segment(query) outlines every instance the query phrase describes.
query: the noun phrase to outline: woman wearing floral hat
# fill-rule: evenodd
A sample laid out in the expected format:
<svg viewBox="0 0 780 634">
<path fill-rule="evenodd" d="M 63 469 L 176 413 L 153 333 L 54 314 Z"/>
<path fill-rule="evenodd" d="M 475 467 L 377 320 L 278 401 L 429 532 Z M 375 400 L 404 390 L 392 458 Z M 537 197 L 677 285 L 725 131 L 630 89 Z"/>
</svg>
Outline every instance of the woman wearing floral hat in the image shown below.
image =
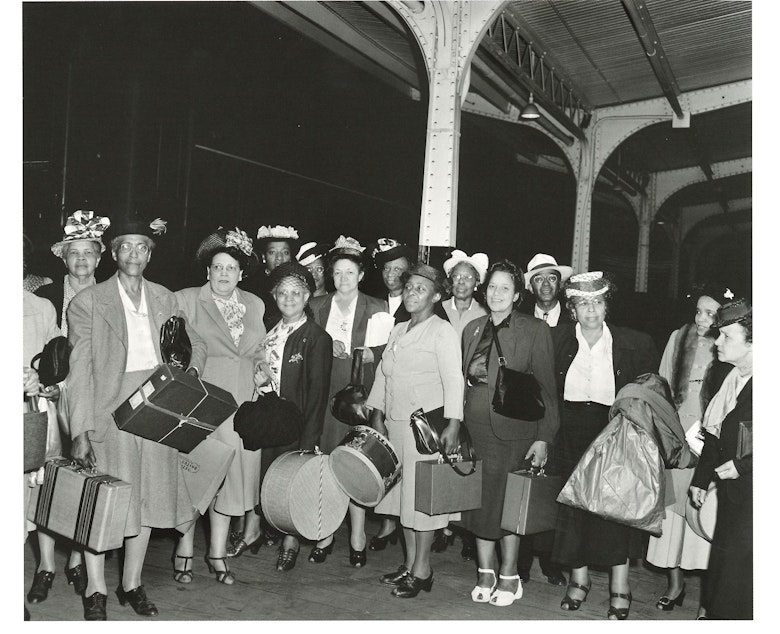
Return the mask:
<svg viewBox="0 0 780 634">
<path fill-rule="evenodd" d="M 240 228 L 226 229 L 221 227 L 202 241 L 196 252 L 196 259 L 205 272 L 208 281 L 203 286 L 176 291 L 177 300 L 189 324 L 207 344 L 208 356 L 202 376 L 203 380 L 229 391 L 239 404 L 252 399 L 254 366 L 261 356 L 259 345 L 266 333 L 263 323 L 265 308 L 260 298 L 237 287 L 238 282 L 257 268 L 258 262 L 251 239 Z M 230 585 L 235 581 L 226 561 L 228 533 L 231 517 L 240 517 L 255 507 L 259 501 L 260 451 L 245 451 L 242 441 L 234 429 L 232 415 L 213 432 L 212 437 L 234 448 L 235 454 L 226 474 L 224 483 L 209 507 L 210 536 L 206 563 L 219 582 Z M 195 521 L 179 541 L 174 558 L 174 579 L 182 584 L 193 581 L 192 570 Z"/>
</svg>

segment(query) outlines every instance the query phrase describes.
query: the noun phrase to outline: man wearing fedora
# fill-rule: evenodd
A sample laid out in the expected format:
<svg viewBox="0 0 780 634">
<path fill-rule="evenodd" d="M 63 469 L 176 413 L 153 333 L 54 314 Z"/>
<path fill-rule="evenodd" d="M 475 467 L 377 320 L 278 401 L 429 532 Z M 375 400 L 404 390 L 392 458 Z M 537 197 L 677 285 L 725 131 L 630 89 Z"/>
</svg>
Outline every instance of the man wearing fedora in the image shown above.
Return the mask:
<svg viewBox="0 0 780 634">
<path fill-rule="evenodd" d="M 552 328 L 561 323 L 571 322 L 571 318 L 567 311 L 562 311 L 562 306 L 559 300 L 559 292 L 564 282 L 569 279 L 573 271 L 572 267 L 559 265 L 554 257 L 542 253 L 538 253 L 528 262 L 527 271 L 524 275 L 526 287 L 534 301 L 524 301 L 520 307 L 520 312 L 542 319 Z"/>
</svg>

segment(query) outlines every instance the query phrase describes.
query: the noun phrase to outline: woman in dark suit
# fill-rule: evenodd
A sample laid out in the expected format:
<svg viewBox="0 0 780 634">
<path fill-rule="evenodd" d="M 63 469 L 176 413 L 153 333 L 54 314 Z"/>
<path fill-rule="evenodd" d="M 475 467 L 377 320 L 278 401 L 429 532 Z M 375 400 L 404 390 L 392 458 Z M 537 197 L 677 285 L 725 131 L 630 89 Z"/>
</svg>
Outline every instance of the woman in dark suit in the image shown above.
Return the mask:
<svg viewBox="0 0 780 634">
<path fill-rule="evenodd" d="M 605 323 L 609 300 L 615 288 L 601 271 L 576 274 L 565 284 L 566 306 L 576 323 L 562 324 L 551 330 L 554 346 L 557 389 L 560 406 L 561 426 L 556 450 L 564 476 L 570 475 L 584 452 L 609 421 L 609 409 L 620 389 L 641 374 L 652 372 L 658 367 L 657 354 L 650 335 Z M 628 616 L 631 600 L 628 578 L 628 559 L 643 557 L 644 538 L 640 531 L 561 504 L 558 515 L 552 559 L 571 569 L 571 578 L 560 607 L 565 610 L 577 610 L 588 595 L 591 583 L 588 570 L 592 564 L 611 567 L 609 619 L 625 620 Z"/>
<path fill-rule="evenodd" d="M 107 281 L 84 289 L 73 298 L 68 309 L 69 339 L 71 343 L 69 398 L 73 458 L 86 468 L 95 467 L 131 484 L 133 488 L 125 530 L 125 555 L 121 581 L 116 593 L 121 605 L 129 602 L 137 614 L 156 617 L 158 609 L 147 597 L 140 577 L 152 528 L 174 528 L 192 519 L 192 504 L 180 474 L 178 452 L 174 449 L 118 429 L 111 413 L 150 376 L 162 361 L 159 344 L 161 327 L 167 319 L 181 313 L 175 295 L 164 287 L 145 280 L 143 275 L 155 244 L 151 236 L 165 233 L 165 221 L 157 219 L 151 223 L 130 219 L 120 223 L 111 244 L 112 257 L 117 263 L 118 272 Z M 85 620 L 106 620 L 106 588 L 104 572 L 105 553 L 84 552 L 89 580 L 83 599 Z M 196 375 L 205 365 L 206 347 L 195 331 L 188 329 L 192 347 L 191 367 L 186 371 Z"/>
<path fill-rule="evenodd" d="M 734 366 L 725 377 L 720 372 L 720 387 L 708 406 L 703 418 L 704 444 L 693 478 L 690 492 L 694 506 L 699 507 L 704 503 L 711 482 L 717 482 L 717 515 L 708 569 L 705 607 L 708 619 L 753 619 L 753 558 L 752 395 L 753 360 L 752 355 L 752 306 L 747 300 L 740 300 L 725 305 L 718 310 L 716 322 L 719 332 L 716 344 L 718 359 Z"/>
<path fill-rule="evenodd" d="M 462 513 L 465 528 L 476 536 L 478 571 L 477 583 L 471 594 L 473 601 L 507 607 L 522 596 L 522 585 L 516 569 L 519 536 L 500 527 L 508 472 L 520 469 L 522 462 L 530 458 L 534 466 L 544 466 L 547 458 L 547 445 L 553 441 L 559 423 L 555 390 L 552 341 L 549 328 L 541 321 L 519 313 L 514 309 L 522 289 L 523 271 L 507 259 L 493 264 L 486 276 L 485 299 L 490 314 L 471 321 L 463 330 L 463 371 L 467 382 L 464 416 L 473 440 L 475 452 L 483 461 L 482 508 Z M 499 359 L 494 340 L 497 336 L 508 368 L 532 373 L 541 386 L 545 409 L 544 417 L 534 422 L 508 418 L 494 412 L 491 403 L 496 384 Z M 497 562 L 496 543 L 501 540 L 501 560 Z"/>
<path fill-rule="evenodd" d="M 315 320 L 331 337 L 333 362 L 330 382 L 329 397 L 333 395 L 351 382 L 351 357 L 354 350 L 360 347 L 363 351 L 364 385 L 369 393 L 374 382 L 375 368 L 381 358 L 383 346 L 365 347 L 368 320 L 375 314 L 386 311 L 384 302 L 364 294 L 357 289 L 364 276 L 363 247 L 355 239 L 340 236 L 331 252 L 329 266 L 335 289 L 333 293 L 312 299 L 310 306 Z M 365 508 L 350 502 L 349 506 L 350 528 L 350 564 L 359 568 L 366 564 Z M 328 409 L 325 414 L 325 419 L 320 442 L 320 449 L 325 453 L 329 453 L 341 442 L 349 428 L 334 417 Z M 332 550 L 333 535 L 317 543 L 308 560 L 314 563 L 321 563 Z"/>
<path fill-rule="evenodd" d="M 261 346 L 265 354 L 256 373 L 256 383 L 297 405 L 303 414 L 303 426 L 300 439 L 289 445 L 262 450 L 262 478 L 273 461 L 284 452 L 299 450 L 311 451 L 318 445 L 327 406 L 332 362 L 332 341 L 329 335 L 306 314 L 305 309 L 316 288 L 315 280 L 305 266 L 292 261 L 280 265 L 271 272 L 269 279 L 272 294 L 282 317 L 263 340 Z M 300 546 L 298 538 L 293 535 L 285 535 L 279 551 L 276 568 L 282 572 L 294 568 Z"/>
<path fill-rule="evenodd" d="M 196 260 L 206 270 L 207 282 L 203 286 L 184 289 L 176 292 L 178 302 L 191 327 L 207 342 L 208 356 L 202 375 L 203 380 L 229 391 L 239 404 L 252 398 L 254 387 L 253 376 L 255 364 L 260 358 L 259 346 L 266 332 L 263 323 L 265 308 L 262 299 L 236 286 L 250 269 L 256 269 L 257 260 L 251 240 L 241 229 L 229 230 L 221 228 L 205 238 L 197 249 Z M 230 517 L 243 517 L 246 512 L 252 512 L 259 501 L 260 453 L 244 449 L 242 442 L 235 429 L 232 415 L 213 432 L 212 437 L 236 449 L 227 471 L 224 482 L 209 506 L 209 546 L 206 563 L 219 582 L 231 585 L 235 581 L 226 561 Z M 191 583 L 195 525 L 195 521 L 178 543 L 174 558 L 174 579 L 181 583 Z M 259 539 L 259 535 L 247 537 L 250 546 Z"/>
</svg>

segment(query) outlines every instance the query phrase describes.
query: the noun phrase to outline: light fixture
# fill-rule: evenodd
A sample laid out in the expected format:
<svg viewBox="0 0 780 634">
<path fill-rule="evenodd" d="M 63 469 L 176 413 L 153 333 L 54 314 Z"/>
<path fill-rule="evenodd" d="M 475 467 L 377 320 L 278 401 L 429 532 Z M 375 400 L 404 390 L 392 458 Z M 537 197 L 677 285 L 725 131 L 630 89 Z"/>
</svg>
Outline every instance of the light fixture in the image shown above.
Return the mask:
<svg viewBox="0 0 780 634">
<path fill-rule="evenodd" d="M 539 110 L 534 103 L 533 98 L 533 93 L 530 93 L 528 103 L 521 112 L 520 117 L 524 119 L 528 119 L 531 120 L 540 118 L 541 115 Z"/>
</svg>

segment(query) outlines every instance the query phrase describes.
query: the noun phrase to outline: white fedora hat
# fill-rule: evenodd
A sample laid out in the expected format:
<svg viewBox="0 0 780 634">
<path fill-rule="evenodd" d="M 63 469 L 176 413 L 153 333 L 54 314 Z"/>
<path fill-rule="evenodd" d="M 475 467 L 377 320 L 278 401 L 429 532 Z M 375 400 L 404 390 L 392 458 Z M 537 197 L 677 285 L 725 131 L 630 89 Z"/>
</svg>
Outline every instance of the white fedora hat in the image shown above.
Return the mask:
<svg viewBox="0 0 780 634">
<path fill-rule="evenodd" d="M 533 276 L 541 272 L 548 270 L 555 270 L 561 275 L 561 284 L 570 278 L 573 272 L 573 267 L 558 265 L 556 259 L 548 254 L 538 253 L 528 262 L 527 271 L 524 275 L 527 290 L 531 290 L 530 282 Z"/>
</svg>

